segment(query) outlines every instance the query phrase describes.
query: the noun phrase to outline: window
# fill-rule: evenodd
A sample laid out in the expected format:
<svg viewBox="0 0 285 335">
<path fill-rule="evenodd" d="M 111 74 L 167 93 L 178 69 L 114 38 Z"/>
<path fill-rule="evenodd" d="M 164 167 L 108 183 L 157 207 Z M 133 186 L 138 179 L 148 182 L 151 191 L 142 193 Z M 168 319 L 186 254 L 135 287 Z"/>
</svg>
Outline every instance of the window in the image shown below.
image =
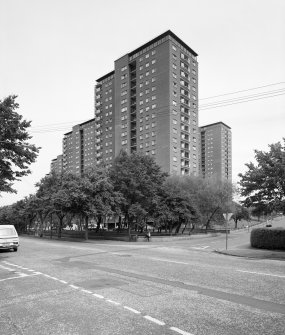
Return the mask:
<svg viewBox="0 0 285 335">
<path fill-rule="evenodd" d="M 155 132 L 153 130 L 152 132 L 152 136 L 155 136 Z"/>
<path fill-rule="evenodd" d="M 175 110 L 172 111 L 173 115 L 177 115 L 177 111 Z"/>
<path fill-rule="evenodd" d="M 124 82 L 121 84 L 121 88 L 125 87 L 127 84 L 128 83 Z"/>
<path fill-rule="evenodd" d="M 121 68 L 122 73 L 123 71 L 127 70 L 127 66 L 125 66 Z"/>
<path fill-rule="evenodd" d="M 121 110 L 122 113 L 127 111 L 127 107 L 123 107 Z"/>
<path fill-rule="evenodd" d="M 154 121 L 151 126 L 154 127 L 156 126 L 156 123 Z"/>
<path fill-rule="evenodd" d="M 174 156 L 173 159 L 174 162 L 177 162 L 177 157 Z"/>
<path fill-rule="evenodd" d="M 147 104 L 149 102 L 149 98 L 146 98 L 145 102 L 146 101 Z"/>
<path fill-rule="evenodd" d="M 177 68 L 176 64 L 172 64 L 172 66 L 174 69 L 178 69 Z"/>
<path fill-rule="evenodd" d="M 153 109 L 156 108 L 157 105 L 155 104 L 153 104 L 151 108 Z"/>
<path fill-rule="evenodd" d="M 151 72 L 154 73 L 156 72 L 156 68 L 153 68 Z"/>
<path fill-rule="evenodd" d="M 122 96 L 123 96 L 127 94 L 127 90 L 126 90 L 122 92 L 121 95 Z"/>
<path fill-rule="evenodd" d="M 139 96 L 141 97 L 143 94 L 143 92 L 140 92 Z"/>
<path fill-rule="evenodd" d="M 127 102 L 127 99 L 123 99 L 122 101 L 121 99 L 121 104 L 123 104 Z"/>
<path fill-rule="evenodd" d="M 146 54 L 145 57 L 146 59 L 149 58 L 149 54 Z"/>
<path fill-rule="evenodd" d="M 121 80 L 123 80 L 127 78 L 127 74 L 128 73 L 124 74 L 121 76 Z"/>
<path fill-rule="evenodd" d="M 177 124 L 177 120 L 173 119 L 173 124 L 177 125 L 175 124 Z"/>
<path fill-rule="evenodd" d="M 173 105 L 176 106 L 177 106 L 177 103 L 174 99 L 173 101 Z"/>
<path fill-rule="evenodd" d="M 143 109 L 140 109 L 139 112 L 140 114 L 143 113 Z"/>
<path fill-rule="evenodd" d="M 154 95 L 154 97 L 153 95 L 151 99 L 154 100 L 156 99 L 156 95 Z"/>
<path fill-rule="evenodd" d="M 153 50 L 151 54 L 154 55 L 156 54 L 156 50 Z"/>
<path fill-rule="evenodd" d="M 143 104 L 143 100 L 140 100 L 139 105 L 142 105 Z"/>
<path fill-rule="evenodd" d="M 149 63 L 146 63 L 145 66 L 146 68 L 149 67 Z"/>
<path fill-rule="evenodd" d="M 154 114 L 152 114 L 152 118 L 155 118 L 157 116 Z"/>
<path fill-rule="evenodd" d="M 143 66 L 141 66 L 140 65 L 139 70 L 143 70 Z"/>
<path fill-rule="evenodd" d="M 173 128 L 173 133 L 176 134 L 177 134 L 177 129 L 175 128 Z"/>
<path fill-rule="evenodd" d="M 145 94 L 148 94 L 150 91 L 151 90 L 147 89 L 145 90 Z"/>
<path fill-rule="evenodd" d="M 154 64 L 156 63 L 156 59 L 153 59 L 151 63 Z"/>
<path fill-rule="evenodd" d="M 149 125 L 147 124 L 145 127 L 145 129 L 149 129 Z"/>
<path fill-rule="evenodd" d="M 140 83 L 139 86 L 141 89 L 143 87 L 143 83 Z"/>
<path fill-rule="evenodd" d="M 147 71 L 145 75 L 146 76 L 150 75 L 149 74 L 149 71 Z"/>
<path fill-rule="evenodd" d="M 143 75 L 142 73 L 139 77 L 139 79 L 143 79 Z"/>
<path fill-rule="evenodd" d="M 172 54 L 172 55 L 175 61 L 177 58 L 178 57 L 174 54 Z"/>
<path fill-rule="evenodd" d="M 153 150 L 151 151 L 152 155 L 155 155 L 155 150 Z"/>
<path fill-rule="evenodd" d="M 145 85 L 148 85 L 149 84 L 149 80 L 148 79 L 145 83 Z"/>
<path fill-rule="evenodd" d="M 175 52 L 177 50 L 175 46 L 173 45 L 172 44 L 172 48 Z"/>
<path fill-rule="evenodd" d="M 173 71 L 172 76 L 173 74 L 173 78 L 177 78 L 177 76 Z"/>
<path fill-rule="evenodd" d="M 146 108 L 146 112 L 149 111 L 150 107 L 148 105 Z"/>
<path fill-rule="evenodd" d="M 156 143 L 153 139 L 151 143 L 153 144 L 151 145 L 155 145 L 155 143 Z"/>
</svg>

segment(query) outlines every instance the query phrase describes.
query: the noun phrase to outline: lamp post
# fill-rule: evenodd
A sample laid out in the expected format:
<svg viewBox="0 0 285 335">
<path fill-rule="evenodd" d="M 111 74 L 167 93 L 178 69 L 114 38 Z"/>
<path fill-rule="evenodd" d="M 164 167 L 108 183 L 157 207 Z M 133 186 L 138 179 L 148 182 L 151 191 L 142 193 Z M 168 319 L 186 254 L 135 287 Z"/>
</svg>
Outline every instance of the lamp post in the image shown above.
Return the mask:
<svg viewBox="0 0 285 335">
<path fill-rule="evenodd" d="M 226 221 L 226 249 L 227 251 L 228 243 L 228 223 L 229 219 L 232 215 L 234 213 L 230 213 L 226 212 L 227 213 L 223 213 L 223 215 Z"/>
</svg>

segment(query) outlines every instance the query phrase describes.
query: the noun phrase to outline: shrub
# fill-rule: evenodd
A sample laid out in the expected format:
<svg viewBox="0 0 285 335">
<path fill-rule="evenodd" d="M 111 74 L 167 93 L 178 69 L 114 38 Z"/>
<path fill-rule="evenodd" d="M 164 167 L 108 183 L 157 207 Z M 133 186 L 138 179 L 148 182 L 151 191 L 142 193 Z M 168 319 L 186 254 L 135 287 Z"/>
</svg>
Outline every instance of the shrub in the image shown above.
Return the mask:
<svg viewBox="0 0 285 335">
<path fill-rule="evenodd" d="M 256 228 L 251 231 L 250 241 L 252 247 L 266 249 L 281 249 L 285 250 L 285 229 L 281 227 L 277 228 Z"/>
</svg>

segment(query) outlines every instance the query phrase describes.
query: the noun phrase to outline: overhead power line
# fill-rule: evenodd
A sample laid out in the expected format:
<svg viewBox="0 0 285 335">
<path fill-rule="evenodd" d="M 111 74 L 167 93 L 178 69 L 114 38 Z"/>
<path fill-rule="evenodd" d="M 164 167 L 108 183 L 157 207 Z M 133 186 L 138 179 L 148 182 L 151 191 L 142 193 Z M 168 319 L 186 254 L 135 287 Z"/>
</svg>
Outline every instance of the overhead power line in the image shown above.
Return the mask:
<svg viewBox="0 0 285 335">
<path fill-rule="evenodd" d="M 285 82 L 280 82 L 276 83 L 260 86 L 248 89 L 236 91 L 213 96 L 202 98 L 198 99 L 201 100 L 203 100 L 210 99 L 223 96 L 230 95 L 243 92 L 254 90 L 266 87 L 278 85 L 283 84 L 285 84 Z"/>
<path fill-rule="evenodd" d="M 198 109 L 200 111 L 204 110 L 224 107 L 237 104 L 246 103 L 251 101 L 260 100 L 280 96 L 285 94 L 285 88 L 281 88 L 274 90 L 266 91 L 243 96 L 233 97 L 229 99 L 226 99 L 214 101 L 200 105 Z M 58 131 L 64 132 L 70 124 L 74 125 L 86 121 L 84 120 L 80 120 L 78 121 L 73 121 L 58 123 L 43 125 L 35 127 L 31 127 L 31 133 L 37 133 L 60 132 Z M 258 89 L 282 84 L 285 84 L 284 82 L 277 83 L 255 87 L 249 89 L 232 92 L 206 98 L 198 99 L 200 100 L 204 100 L 216 97 L 226 96 Z M 167 105 L 160 108 L 156 110 L 156 116 L 162 114 L 164 109 L 172 105 Z M 139 119 L 139 113 L 138 116 Z"/>
</svg>

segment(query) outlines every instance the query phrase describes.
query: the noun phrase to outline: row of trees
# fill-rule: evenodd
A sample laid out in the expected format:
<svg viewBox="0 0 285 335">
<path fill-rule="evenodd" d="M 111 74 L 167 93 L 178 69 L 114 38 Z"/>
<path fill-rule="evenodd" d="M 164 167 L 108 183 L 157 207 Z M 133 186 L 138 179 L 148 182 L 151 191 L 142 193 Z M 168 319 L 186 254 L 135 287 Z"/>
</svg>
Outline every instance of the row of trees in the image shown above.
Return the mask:
<svg viewBox="0 0 285 335">
<path fill-rule="evenodd" d="M 89 170 L 81 177 L 70 174 L 57 175 L 53 173 L 43 178 L 37 185 L 37 192 L 11 206 L 2 207 L 0 211 L 0 219 L 2 223 L 11 221 L 21 230 L 25 230 L 37 222 L 41 230 L 50 225 L 51 221 L 56 224 L 59 238 L 63 227 L 71 225 L 74 219 L 79 217 L 84 223 L 86 234 L 88 233 L 88 225 L 91 219 L 96 221 L 98 230 L 104 218 L 110 216 L 117 218 L 119 228 L 123 226 L 128 228 L 130 234 L 132 229 L 143 229 L 147 222 L 152 222 L 153 226 L 159 230 L 163 229 L 177 232 L 182 228 L 188 226 L 192 228 L 199 226 L 208 229 L 213 222 L 222 221 L 222 212 L 231 211 L 233 187 L 230 183 L 187 176 L 183 177 L 174 176 L 170 177 L 164 173 L 151 157 L 135 153 L 129 156 L 123 150 L 115 160 L 112 168 L 108 170 L 104 169 Z"/>
</svg>

